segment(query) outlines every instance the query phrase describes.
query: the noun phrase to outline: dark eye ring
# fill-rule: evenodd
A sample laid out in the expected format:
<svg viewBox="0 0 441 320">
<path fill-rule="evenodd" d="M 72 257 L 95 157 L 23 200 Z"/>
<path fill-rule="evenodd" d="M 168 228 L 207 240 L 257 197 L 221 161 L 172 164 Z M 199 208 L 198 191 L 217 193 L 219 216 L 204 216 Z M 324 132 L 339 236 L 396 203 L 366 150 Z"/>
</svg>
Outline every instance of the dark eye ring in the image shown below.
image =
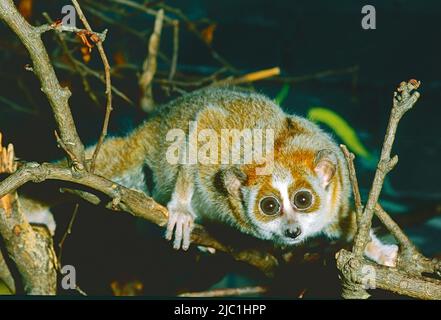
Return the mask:
<svg viewBox="0 0 441 320">
<path fill-rule="evenodd" d="M 296 208 L 300 210 L 305 210 L 311 207 L 313 200 L 313 196 L 311 192 L 306 190 L 301 190 L 303 191 L 299 191 L 294 195 L 293 199 L 293 203 Z"/>
<path fill-rule="evenodd" d="M 275 215 L 279 213 L 281 207 L 279 202 L 278 199 L 272 196 L 268 196 L 263 198 L 262 198 L 259 205 L 262 212 L 267 215 Z"/>
</svg>

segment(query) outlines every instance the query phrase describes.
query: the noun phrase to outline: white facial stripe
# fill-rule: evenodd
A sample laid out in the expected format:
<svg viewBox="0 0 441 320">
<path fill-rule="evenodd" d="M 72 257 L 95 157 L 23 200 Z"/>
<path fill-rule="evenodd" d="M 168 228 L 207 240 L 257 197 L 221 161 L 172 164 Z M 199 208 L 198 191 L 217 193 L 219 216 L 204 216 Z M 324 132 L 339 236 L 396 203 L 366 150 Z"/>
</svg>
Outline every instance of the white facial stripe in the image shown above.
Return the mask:
<svg viewBox="0 0 441 320">
<path fill-rule="evenodd" d="M 248 197 L 249 200 L 248 201 L 249 204 L 247 209 L 248 217 L 253 217 L 254 219 L 254 205 L 253 205 L 256 201 L 258 191 L 256 188 L 252 188 L 254 189 L 249 190 Z"/>
<path fill-rule="evenodd" d="M 282 209 L 283 207 L 284 212 L 290 212 L 294 209 L 292 209 L 288 190 L 289 185 L 293 182 L 292 176 L 289 174 L 284 179 L 280 179 L 278 176 L 273 177 L 272 182 L 273 187 L 279 191 L 281 196 L 282 204 Z"/>
</svg>

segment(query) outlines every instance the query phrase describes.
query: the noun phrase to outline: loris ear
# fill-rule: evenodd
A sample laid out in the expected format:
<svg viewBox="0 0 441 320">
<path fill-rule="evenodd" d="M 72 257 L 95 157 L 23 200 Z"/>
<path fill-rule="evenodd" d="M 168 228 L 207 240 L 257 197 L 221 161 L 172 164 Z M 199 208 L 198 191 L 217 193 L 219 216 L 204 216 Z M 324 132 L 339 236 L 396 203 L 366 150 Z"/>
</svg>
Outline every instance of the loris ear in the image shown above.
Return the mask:
<svg viewBox="0 0 441 320">
<path fill-rule="evenodd" d="M 240 189 L 243 184 L 247 178 L 246 174 L 238 168 L 234 167 L 229 167 L 231 168 L 221 170 L 217 172 L 214 178 L 214 185 L 221 193 L 228 194 L 234 197 L 240 197 Z"/>
<path fill-rule="evenodd" d="M 315 171 L 322 183 L 322 185 L 325 189 L 329 184 L 337 169 L 337 163 L 338 165 L 337 158 L 335 152 L 329 149 L 324 149 L 317 152 L 315 160 Z"/>
</svg>

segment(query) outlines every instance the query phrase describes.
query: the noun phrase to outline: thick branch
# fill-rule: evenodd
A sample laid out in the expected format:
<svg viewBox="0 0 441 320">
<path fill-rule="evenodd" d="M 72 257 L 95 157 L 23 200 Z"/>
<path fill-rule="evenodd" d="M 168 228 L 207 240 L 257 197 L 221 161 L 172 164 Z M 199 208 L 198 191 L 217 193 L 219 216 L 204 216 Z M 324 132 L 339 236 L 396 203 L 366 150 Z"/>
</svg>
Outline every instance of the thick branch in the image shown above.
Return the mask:
<svg viewBox="0 0 441 320">
<path fill-rule="evenodd" d="M 28 51 L 33 63 L 33 71 L 40 81 L 41 85 L 41 89 L 46 95 L 52 108 L 61 137 L 64 142 L 79 163 L 74 163 L 77 169 L 82 170 L 84 167 L 84 147 L 79 137 L 74 124 L 68 101 L 71 95 L 70 89 L 61 86 L 57 78 L 44 45 L 41 39 L 41 33 L 39 29 L 32 26 L 23 18 L 17 10 L 12 0 L 0 0 L 0 17 L 17 35 Z"/>
<path fill-rule="evenodd" d="M 40 227 L 32 228 L 21 210 L 18 196 L 15 190 L 11 190 L 0 197 L 0 234 L 4 241 L 9 255 L 15 263 L 23 281 L 24 289 L 27 294 L 51 295 L 56 293 L 56 259 L 53 248 L 52 239 L 47 229 Z M 0 173 L 10 173 L 15 171 L 17 166 L 14 160 L 14 151 L 12 145 L 9 145 L 7 149 L 1 146 L 1 134 L 0 136 Z"/>
<path fill-rule="evenodd" d="M 39 182 L 49 179 L 59 180 L 73 182 L 96 190 L 108 196 L 112 200 L 107 206 L 111 209 L 125 211 L 133 215 L 147 220 L 160 226 L 165 226 L 167 222 L 168 213 L 166 208 L 158 204 L 151 198 L 140 192 L 130 189 L 124 187 L 104 178 L 84 171 L 79 174 L 74 174 L 67 168 L 52 164 L 27 163 L 16 171 L 17 172 L 4 180 L 0 184 L 0 197 L 18 188 L 28 182 Z M 202 226 L 196 225 L 192 234 L 192 240 L 194 244 L 211 247 L 219 251 L 227 253 L 233 256 L 236 260 L 245 262 L 256 267 L 269 275 L 278 264 L 278 260 L 273 255 L 256 250 L 246 250 L 238 251 L 217 241 L 208 234 Z M 97 197 L 83 197 L 97 205 Z"/>
<path fill-rule="evenodd" d="M 336 255 L 338 268 L 342 273 L 345 279 L 349 279 L 350 281 L 367 289 L 372 289 L 379 288 L 394 292 L 398 294 L 421 299 L 441 299 L 441 281 L 434 279 L 411 274 L 394 268 L 390 268 L 378 265 L 367 261 L 363 258 L 359 258 L 353 253 L 342 249 Z M 344 298 L 354 298 L 353 294 L 351 296 Z"/>
</svg>

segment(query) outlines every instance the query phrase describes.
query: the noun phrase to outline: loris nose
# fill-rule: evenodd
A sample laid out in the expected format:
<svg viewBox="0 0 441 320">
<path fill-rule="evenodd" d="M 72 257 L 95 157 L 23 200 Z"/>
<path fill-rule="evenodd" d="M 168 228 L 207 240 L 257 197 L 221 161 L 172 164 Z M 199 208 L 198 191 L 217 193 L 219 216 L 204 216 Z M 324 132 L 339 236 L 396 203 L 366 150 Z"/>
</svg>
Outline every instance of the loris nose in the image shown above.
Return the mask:
<svg viewBox="0 0 441 320">
<path fill-rule="evenodd" d="M 301 234 L 301 228 L 297 226 L 287 230 L 286 229 L 285 236 L 290 238 L 295 239 Z"/>
</svg>

